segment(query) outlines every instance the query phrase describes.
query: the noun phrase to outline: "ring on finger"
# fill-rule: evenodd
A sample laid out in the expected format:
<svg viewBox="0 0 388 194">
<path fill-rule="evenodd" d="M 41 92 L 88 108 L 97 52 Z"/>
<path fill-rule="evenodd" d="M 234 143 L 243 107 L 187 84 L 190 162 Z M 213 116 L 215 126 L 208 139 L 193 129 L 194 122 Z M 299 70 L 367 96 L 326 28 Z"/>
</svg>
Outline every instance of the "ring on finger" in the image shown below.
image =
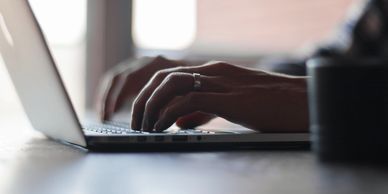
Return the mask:
<svg viewBox="0 0 388 194">
<path fill-rule="evenodd" d="M 201 82 L 201 78 L 200 80 L 201 75 L 198 73 L 193 73 L 192 76 L 193 74 L 194 84 L 193 82 L 193 87 L 194 91 L 200 91 L 202 83 Z"/>
</svg>

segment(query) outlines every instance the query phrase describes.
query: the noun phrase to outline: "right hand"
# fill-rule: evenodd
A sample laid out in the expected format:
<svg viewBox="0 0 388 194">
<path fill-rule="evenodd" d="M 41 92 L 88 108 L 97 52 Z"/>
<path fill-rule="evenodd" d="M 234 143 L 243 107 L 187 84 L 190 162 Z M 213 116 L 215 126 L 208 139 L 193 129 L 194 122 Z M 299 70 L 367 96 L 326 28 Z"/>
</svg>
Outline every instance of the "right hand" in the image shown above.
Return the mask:
<svg viewBox="0 0 388 194">
<path fill-rule="evenodd" d="M 170 60 L 160 56 L 154 58 L 146 57 L 133 61 L 120 64 L 108 72 L 104 77 L 103 82 L 98 101 L 98 106 L 101 121 L 110 120 L 115 112 L 121 108 L 125 103 L 134 99 L 155 73 L 161 70 L 171 68 L 182 66 L 187 66 L 183 62 L 171 60 Z M 176 124 L 182 128 L 192 128 L 206 123 L 216 116 L 197 112 L 183 117 L 177 120 Z"/>
<path fill-rule="evenodd" d="M 199 112 L 216 115 L 232 122 L 246 127 L 255 130 L 263 132 L 305 132 L 308 128 L 308 112 L 306 87 L 307 77 L 299 77 L 273 73 L 259 70 L 246 68 L 222 62 L 211 62 L 204 65 L 166 69 L 157 73 L 142 90 L 134 102 L 132 112 L 132 120 L 131 124 L 133 129 L 147 131 L 162 131 L 167 129 L 183 116 L 194 113 Z M 200 73 L 201 85 L 200 90 L 194 90 L 195 79 L 192 73 Z"/>
</svg>

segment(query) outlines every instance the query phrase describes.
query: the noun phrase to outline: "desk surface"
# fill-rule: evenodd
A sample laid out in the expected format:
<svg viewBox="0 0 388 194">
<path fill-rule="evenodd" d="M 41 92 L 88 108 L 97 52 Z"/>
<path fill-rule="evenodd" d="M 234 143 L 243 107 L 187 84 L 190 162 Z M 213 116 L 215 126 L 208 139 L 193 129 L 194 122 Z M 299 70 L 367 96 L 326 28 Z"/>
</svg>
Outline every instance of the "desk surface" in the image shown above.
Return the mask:
<svg viewBox="0 0 388 194">
<path fill-rule="evenodd" d="M 388 169 L 384 167 L 345 165 L 330 165 L 317 162 L 313 154 L 308 151 L 255 151 L 221 152 L 169 153 L 90 153 L 54 142 L 33 131 L 26 120 L 14 118 L 0 121 L 0 193 L 14 194 L 23 193 L 33 194 L 60 193 L 83 194 L 132 193 L 161 194 L 166 193 L 170 194 L 179 193 L 192 194 L 205 193 L 239 194 L 246 193 L 263 193 L 267 194 L 278 193 L 298 194 L 307 193 L 339 193 L 343 194 L 348 193 L 354 194 L 363 193 L 388 193 Z"/>
</svg>

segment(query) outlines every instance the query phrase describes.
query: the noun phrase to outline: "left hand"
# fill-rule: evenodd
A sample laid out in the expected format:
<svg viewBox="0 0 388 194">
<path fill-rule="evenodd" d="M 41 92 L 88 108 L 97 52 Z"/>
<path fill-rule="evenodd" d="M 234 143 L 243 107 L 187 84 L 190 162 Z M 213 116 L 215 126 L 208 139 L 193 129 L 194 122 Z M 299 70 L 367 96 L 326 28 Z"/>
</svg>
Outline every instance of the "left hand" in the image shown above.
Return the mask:
<svg viewBox="0 0 388 194">
<path fill-rule="evenodd" d="M 308 115 L 306 87 L 306 78 L 289 76 L 244 68 L 221 62 L 213 62 L 201 66 L 179 67 L 158 71 L 141 91 L 135 100 L 133 105 L 132 118 L 132 128 L 137 130 L 152 131 L 152 130 L 161 131 L 165 130 L 177 121 L 180 117 L 197 112 L 201 112 L 218 116 L 233 122 L 255 130 L 259 130 L 265 132 L 291 132 L 306 131 L 308 126 Z M 194 91 L 193 86 L 193 73 L 200 73 L 201 87 L 199 91 Z"/>
</svg>

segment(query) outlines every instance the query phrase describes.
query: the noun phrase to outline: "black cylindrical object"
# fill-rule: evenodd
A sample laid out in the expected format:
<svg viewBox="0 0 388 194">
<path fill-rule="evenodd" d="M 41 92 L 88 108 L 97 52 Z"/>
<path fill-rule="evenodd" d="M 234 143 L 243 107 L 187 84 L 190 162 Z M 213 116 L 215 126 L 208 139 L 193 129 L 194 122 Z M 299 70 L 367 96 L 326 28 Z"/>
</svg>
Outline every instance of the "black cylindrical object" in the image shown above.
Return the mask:
<svg viewBox="0 0 388 194">
<path fill-rule="evenodd" d="M 310 126 L 310 130 L 312 134 L 313 149 L 321 160 L 328 161 L 338 160 L 341 161 L 347 160 L 356 161 L 388 161 L 388 61 L 375 59 L 357 59 L 335 58 L 316 58 L 308 61 L 308 74 L 310 77 L 308 82 L 309 98 Z"/>
</svg>

